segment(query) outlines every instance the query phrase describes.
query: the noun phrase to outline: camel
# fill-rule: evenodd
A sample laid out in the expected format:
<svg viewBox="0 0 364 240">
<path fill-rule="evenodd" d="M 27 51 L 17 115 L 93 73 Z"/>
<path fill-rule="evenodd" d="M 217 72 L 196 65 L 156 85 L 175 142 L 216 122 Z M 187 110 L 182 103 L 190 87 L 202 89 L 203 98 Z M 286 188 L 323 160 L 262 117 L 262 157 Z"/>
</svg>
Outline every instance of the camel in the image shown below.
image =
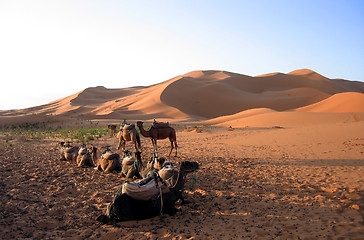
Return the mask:
<svg viewBox="0 0 364 240">
<path fill-rule="evenodd" d="M 64 160 L 77 162 L 76 161 L 76 159 L 78 155 L 79 147 L 77 146 L 72 146 L 69 142 L 65 143 L 66 142 L 60 142 L 59 144 L 61 145 L 60 152 L 60 160 Z"/>
<path fill-rule="evenodd" d="M 143 178 L 145 178 L 149 176 L 151 172 L 154 172 L 159 170 L 163 167 L 162 166 L 166 160 L 166 159 L 162 157 L 160 158 L 157 157 L 156 154 L 154 154 L 149 161 L 146 166 L 146 167 L 140 170 L 140 176 Z"/>
<path fill-rule="evenodd" d="M 155 124 L 154 123 L 148 131 L 144 129 L 142 121 L 137 121 L 137 125 L 142 135 L 142 136 L 151 138 L 152 143 L 154 148 L 154 153 L 158 153 L 157 139 L 164 139 L 169 138 L 171 145 L 171 149 L 168 156 L 170 156 L 175 147 L 176 151 L 175 157 L 177 157 L 177 150 L 178 146 L 177 145 L 176 134 L 175 130 L 166 123 L 162 123 L 160 127 L 159 127 Z"/>
<path fill-rule="evenodd" d="M 114 125 L 109 125 L 107 126 L 109 131 L 110 131 L 113 136 L 115 136 L 116 132 L 116 127 L 118 126 Z"/>
<path fill-rule="evenodd" d="M 97 148 L 95 147 L 91 147 L 90 150 L 86 148 L 85 144 L 83 144 L 80 149 L 76 160 L 77 167 L 95 167 L 94 162 L 94 161 L 96 158 L 96 154 Z M 91 154 L 90 152 L 91 150 Z"/>
<path fill-rule="evenodd" d="M 179 169 L 173 166 L 173 163 L 169 161 L 165 161 L 167 162 L 164 162 L 161 168 L 158 172 L 158 175 L 167 183 L 169 187 L 173 187 L 176 184 L 179 173 Z M 189 201 L 185 200 L 181 194 L 181 203 L 184 204 L 189 203 Z"/>
<path fill-rule="evenodd" d="M 135 146 L 135 150 L 138 152 L 141 151 L 141 146 L 140 137 L 138 132 L 136 128 L 135 129 L 135 124 L 126 124 L 122 126 L 116 136 L 119 142 L 118 141 L 118 146 L 117 148 L 118 150 L 122 147 L 123 152 L 125 150 L 125 146 L 127 141 L 131 141 L 133 142 Z"/>
<path fill-rule="evenodd" d="M 107 148 L 97 161 L 96 166 L 94 169 L 96 170 L 100 170 L 106 172 L 111 172 L 113 171 L 120 172 L 122 168 L 121 165 L 120 159 L 120 155 L 117 153 L 112 153 L 108 146 Z"/>
<path fill-rule="evenodd" d="M 156 199 L 146 200 L 137 200 L 124 193 L 116 196 L 114 200 L 107 206 L 106 214 L 100 215 L 96 220 L 104 224 L 116 221 L 139 220 L 149 218 L 160 215 L 161 213 L 165 213 L 173 215 L 178 211 L 175 207 L 175 202 L 180 199 L 181 199 L 187 174 L 196 170 L 199 168 L 199 164 L 196 162 L 185 161 L 181 163 L 180 168 L 179 174 L 175 185 L 171 187 L 169 192 L 158 196 Z"/>
<path fill-rule="evenodd" d="M 166 160 L 162 157 L 157 159 L 156 155 L 153 155 L 145 167 L 143 165 L 141 157 L 141 152 L 135 152 L 133 155 L 130 151 L 126 150 L 125 152 L 124 150 L 124 155 L 122 163 L 122 170 L 121 174 L 123 177 L 130 178 L 135 178 L 139 179 L 141 178 L 145 178 L 149 176 L 151 172 L 157 172 L 160 168 L 161 170 L 162 166 Z"/>
<path fill-rule="evenodd" d="M 144 166 L 143 165 L 141 157 L 141 152 L 135 152 L 134 154 L 127 150 L 125 152 L 124 150 L 124 155 L 122 163 L 122 169 L 121 174 L 123 177 L 130 178 L 136 177 L 137 178 L 141 178 L 140 173 Z"/>
</svg>

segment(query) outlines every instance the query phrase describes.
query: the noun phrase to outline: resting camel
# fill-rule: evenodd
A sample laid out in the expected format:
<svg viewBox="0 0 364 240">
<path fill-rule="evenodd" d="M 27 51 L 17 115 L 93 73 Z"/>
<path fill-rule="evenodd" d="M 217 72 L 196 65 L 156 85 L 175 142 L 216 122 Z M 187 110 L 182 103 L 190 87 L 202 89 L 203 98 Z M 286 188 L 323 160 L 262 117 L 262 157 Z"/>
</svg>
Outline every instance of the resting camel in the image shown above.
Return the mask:
<svg viewBox="0 0 364 240">
<path fill-rule="evenodd" d="M 120 155 L 117 153 L 112 153 L 110 149 L 108 147 L 106 150 L 100 157 L 97 161 L 95 169 L 98 170 L 100 170 L 106 172 L 111 172 L 113 171 L 120 172 L 122 168 L 121 166 L 120 159 Z"/>
<path fill-rule="evenodd" d="M 69 142 L 65 143 L 66 142 L 60 142 L 59 144 L 61 145 L 60 152 L 60 160 L 75 161 L 78 155 L 79 147 L 77 146 L 72 146 Z"/>
<path fill-rule="evenodd" d="M 162 158 L 157 158 L 155 154 L 149 161 L 144 169 L 141 169 L 140 174 L 141 177 L 144 178 L 145 178 L 150 175 L 151 172 L 158 171 L 162 168 L 162 166 L 166 160 L 165 158 L 161 157 Z"/>
<path fill-rule="evenodd" d="M 158 175 L 170 186 L 168 187 L 172 187 L 176 184 L 179 173 L 179 169 L 173 166 L 173 163 L 169 161 L 165 161 L 167 162 L 164 162 L 161 168 L 158 172 Z M 185 200 L 181 194 L 181 198 L 182 204 L 188 203 L 189 202 Z"/>
<path fill-rule="evenodd" d="M 171 145 L 171 149 L 168 156 L 171 154 L 173 149 L 174 149 L 175 147 L 176 151 L 175 157 L 177 157 L 177 147 L 178 149 L 176 138 L 176 133 L 174 129 L 165 123 L 161 127 L 157 127 L 159 126 L 153 124 L 149 130 L 147 131 L 144 129 L 142 121 L 137 121 L 137 125 L 141 133 L 144 137 L 150 137 L 154 148 L 154 152 L 158 153 L 158 149 L 157 142 L 158 139 L 164 139 L 169 138 Z"/>
<path fill-rule="evenodd" d="M 122 145 L 122 150 L 125 150 L 126 141 L 131 141 L 134 143 L 136 152 L 141 151 L 141 146 L 140 137 L 138 132 L 136 128 L 135 129 L 135 124 L 126 124 L 122 127 L 121 127 L 119 131 L 116 135 L 117 138 L 119 142 L 118 141 L 118 145 L 117 149 L 121 149 L 120 148 Z"/>
<path fill-rule="evenodd" d="M 141 152 L 139 152 L 131 153 L 130 151 L 126 150 L 125 152 L 124 150 L 124 155 L 122 163 L 122 169 L 121 174 L 123 177 L 130 178 L 136 177 L 137 178 L 141 178 L 140 173 L 141 169 L 143 169 L 143 165 L 141 157 Z"/>
<path fill-rule="evenodd" d="M 165 162 L 165 158 L 158 158 L 154 155 L 149 161 L 145 167 L 143 165 L 140 152 L 132 153 L 130 151 L 126 150 L 125 152 L 124 150 L 124 155 L 122 163 L 122 170 L 121 174 L 123 177 L 130 178 L 145 178 L 149 176 L 151 172 L 155 172 L 162 168 L 162 166 Z"/>
<path fill-rule="evenodd" d="M 183 161 L 180 166 L 180 171 L 177 180 L 176 184 L 171 188 L 169 192 L 164 194 L 160 195 L 155 199 L 144 201 L 146 200 L 137 200 L 124 193 L 115 197 L 114 201 L 109 204 L 106 211 L 106 214 L 100 215 L 96 220 L 104 224 L 109 223 L 113 221 L 117 221 L 138 220 L 149 218 L 160 215 L 161 213 L 165 213 L 173 215 L 178 211 L 175 207 L 175 202 L 182 197 L 182 192 L 183 192 L 187 174 L 196 170 L 199 168 L 199 164 L 196 162 Z"/>
<path fill-rule="evenodd" d="M 76 158 L 76 163 L 78 167 L 95 167 L 94 162 L 96 162 L 96 154 L 97 148 L 95 147 L 91 147 L 90 150 L 84 145 L 82 145 L 78 153 L 77 160 Z M 91 150 L 91 154 L 90 152 Z"/>
</svg>

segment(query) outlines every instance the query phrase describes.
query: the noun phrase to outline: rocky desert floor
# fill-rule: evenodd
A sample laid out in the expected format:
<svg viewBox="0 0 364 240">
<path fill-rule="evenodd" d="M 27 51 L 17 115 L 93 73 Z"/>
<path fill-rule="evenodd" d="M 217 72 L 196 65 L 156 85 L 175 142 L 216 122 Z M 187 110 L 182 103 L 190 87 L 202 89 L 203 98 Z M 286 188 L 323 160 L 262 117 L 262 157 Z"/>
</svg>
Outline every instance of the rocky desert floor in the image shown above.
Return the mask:
<svg viewBox="0 0 364 240">
<path fill-rule="evenodd" d="M 5 239 L 206 239 L 364 239 L 364 122 L 353 123 L 289 128 L 279 127 L 230 129 L 199 126 L 190 128 L 178 127 L 177 136 L 179 147 L 178 157 L 167 158 L 176 163 L 186 160 L 200 162 L 200 168 L 198 172 L 188 175 L 185 190 L 185 198 L 191 202 L 185 205 L 175 204 L 181 211 L 174 216 L 164 215 L 140 221 L 121 222 L 115 225 L 100 225 L 95 218 L 103 213 L 124 180 L 117 173 L 103 173 L 90 168 L 77 168 L 75 164 L 59 160 L 58 139 L 32 140 L 14 137 L 11 141 L 6 141 L 4 136 L 0 136 L 0 238 Z M 143 160 L 147 161 L 151 157 L 152 147 L 150 140 L 142 137 Z M 107 145 L 116 146 L 116 140 L 108 135 L 90 143 L 99 147 Z M 169 140 L 159 140 L 160 156 L 168 154 Z M 129 141 L 126 146 L 132 151 L 132 145 Z"/>
</svg>

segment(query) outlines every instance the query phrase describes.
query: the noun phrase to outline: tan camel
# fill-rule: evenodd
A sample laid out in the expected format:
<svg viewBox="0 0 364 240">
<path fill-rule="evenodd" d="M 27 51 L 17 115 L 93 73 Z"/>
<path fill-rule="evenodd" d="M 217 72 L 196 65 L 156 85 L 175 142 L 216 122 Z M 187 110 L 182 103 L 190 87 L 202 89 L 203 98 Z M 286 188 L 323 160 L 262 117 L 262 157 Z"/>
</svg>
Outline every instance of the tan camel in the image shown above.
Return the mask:
<svg viewBox="0 0 364 240">
<path fill-rule="evenodd" d="M 88 147 L 87 149 L 85 144 L 83 144 L 80 149 L 78 153 L 78 155 L 76 161 L 78 167 L 95 167 L 94 162 L 95 157 L 96 159 L 96 152 L 97 148 L 93 147 L 91 147 L 89 151 Z M 91 154 L 90 152 L 91 150 Z"/>
<path fill-rule="evenodd" d="M 78 155 L 79 147 L 77 146 L 72 146 L 69 142 L 65 143 L 66 142 L 60 142 L 59 144 L 61 145 L 60 152 L 60 160 L 75 161 Z"/>
<path fill-rule="evenodd" d="M 119 131 L 116 135 L 117 138 L 119 142 L 118 141 L 118 146 L 117 148 L 118 150 L 122 147 L 123 152 L 125 150 L 125 146 L 127 141 L 132 141 L 134 144 L 136 152 L 141 152 L 141 146 L 140 137 L 138 132 L 136 128 L 135 129 L 135 124 L 125 124 L 125 125 L 121 127 Z"/>
<path fill-rule="evenodd" d="M 170 127 L 169 124 L 165 123 L 160 124 L 159 128 L 156 124 L 153 124 L 149 130 L 147 131 L 144 129 L 142 121 L 137 121 L 137 125 L 141 133 L 144 137 L 150 137 L 154 148 L 154 153 L 158 153 L 157 139 L 164 139 L 169 138 L 171 145 L 171 149 L 168 156 L 171 154 L 173 149 L 174 149 L 175 147 L 176 151 L 175 157 L 177 157 L 177 147 L 178 149 L 176 138 L 176 133 L 174 129 L 175 128 Z"/>
<path fill-rule="evenodd" d="M 140 171 L 144 168 L 141 157 L 141 152 L 137 152 L 133 153 L 127 150 L 123 152 L 125 153 L 124 154 L 122 162 L 122 168 L 121 175 L 122 177 L 131 178 L 141 178 Z"/>
<path fill-rule="evenodd" d="M 123 169 L 122 168 L 120 160 L 120 155 L 117 153 L 112 153 L 112 151 L 107 147 L 106 151 L 103 153 L 97 161 L 96 166 L 94 169 L 106 172 L 110 172 L 114 171 L 119 172 Z"/>
</svg>

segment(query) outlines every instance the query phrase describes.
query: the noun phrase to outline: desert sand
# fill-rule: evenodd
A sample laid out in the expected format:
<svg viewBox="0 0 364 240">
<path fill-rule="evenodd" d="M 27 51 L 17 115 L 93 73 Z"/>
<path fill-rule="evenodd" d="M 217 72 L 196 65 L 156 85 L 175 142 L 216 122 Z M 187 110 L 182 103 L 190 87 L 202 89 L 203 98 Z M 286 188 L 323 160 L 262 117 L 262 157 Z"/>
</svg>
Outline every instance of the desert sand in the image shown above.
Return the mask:
<svg viewBox="0 0 364 240">
<path fill-rule="evenodd" d="M 188 175 L 184 195 L 190 203 L 185 205 L 175 204 L 181 211 L 174 216 L 164 215 L 140 221 L 129 221 L 111 225 L 100 225 L 95 219 L 104 212 L 125 179 L 114 173 L 103 173 L 90 168 L 77 168 L 75 164 L 59 160 L 58 142 L 65 139 L 56 138 L 34 139 L 20 135 L 8 136 L 5 130 L 0 133 L 0 200 L 0 230 L 2 239 L 252 239 L 364 239 L 364 83 L 337 79 L 329 79 L 310 70 L 304 69 L 285 74 L 281 73 L 266 74 L 254 77 L 221 71 L 195 71 L 152 86 L 123 89 L 90 88 L 59 100 L 33 108 L 8 111 L 0 111 L 0 123 L 1 127 L 26 123 L 43 122 L 48 126 L 76 127 L 85 126 L 85 122 L 104 127 L 110 123 L 120 123 L 124 118 L 131 122 L 144 119 L 149 125 L 151 120 L 169 121 L 177 131 L 177 140 L 179 147 L 179 156 L 167 158 L 176 163 L 186 160 L 199 162 L 201 167 L 198 172 Z M 106 135 L 87 144 L 99 147 L 110 145 L 114 151 L 118 140 Z M 143 161 L 147 161 L 152 155 L 152 145 L 150 140 L 142 137 Z M 159 154 L 166 157 L 169 147 L 169 140 L 159 140 Z M 127 147 L 133 151 L 133 145 L 127 141 Z"/>
</svg>

